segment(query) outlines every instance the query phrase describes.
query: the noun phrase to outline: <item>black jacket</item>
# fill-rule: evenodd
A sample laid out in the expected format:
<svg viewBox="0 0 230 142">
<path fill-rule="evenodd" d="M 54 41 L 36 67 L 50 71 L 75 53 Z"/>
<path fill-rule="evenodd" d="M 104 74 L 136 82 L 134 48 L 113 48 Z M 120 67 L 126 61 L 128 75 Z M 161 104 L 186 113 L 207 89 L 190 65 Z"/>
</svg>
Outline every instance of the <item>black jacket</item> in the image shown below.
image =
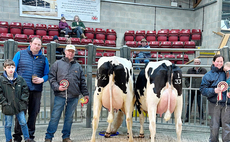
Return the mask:
<svg viewBox="0 0 230 142">
<path fill-rule="evenodd" d="M 69 81 L 69 85 L 67 90 L 68 98 L 73 98 L 78 97 L 81 93 L 83 96 L 87 96 L 89 95 L 86 84 L 85 77 L 83 70 L 80 64 L 74 60 L 74 61 L 69 62 L 69 59 L 64 57 L 61 59 L 56 61 L 51 67 L 49 74 L 49 80 L 51 87 L 54 91 L 54 95 L 62 97 L 65 97 L 66 95 L 65 91 L 59 91 L 60 80 L 65 79 Z"/>
<path fill-rule="evenodd" d="M 18 114 L 18 113 L 27 109 L 28 98 L 29 96 L 28 87 L 25 81 L 21 76 L 17 76 L 16 78 L 12 83 L 3 75 L 4 76 L 0 76 L 0 103 L 2 106 L 2 113 L 6 115 L 13 115 Z"/>
<path fill-rule="evenodd" d="M 185 79 L 185 83 L 186 87 L 199 88 L 200 88 L 200 83 L 201 85 L 202 78 L 200 78 L 192 77 L 192 84 L 190 87 L 190 78 L 188 77 L 186 78 Z M 203 74 L 207 73 L 207 70 L 204 68 L 200 67 L 198 70 L 198 71 L 197 73 L 194 67 L 189 69 L 188 68 L 187 74 Z"/>
</svg>

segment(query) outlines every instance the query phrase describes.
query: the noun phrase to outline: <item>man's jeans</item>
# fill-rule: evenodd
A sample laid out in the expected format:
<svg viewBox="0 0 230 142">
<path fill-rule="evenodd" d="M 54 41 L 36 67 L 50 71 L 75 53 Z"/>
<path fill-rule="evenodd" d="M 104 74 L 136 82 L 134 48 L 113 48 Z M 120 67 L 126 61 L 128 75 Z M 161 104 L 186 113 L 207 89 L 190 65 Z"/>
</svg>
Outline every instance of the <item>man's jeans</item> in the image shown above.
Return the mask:
<svg viewBox="0 0 230 142">
<path fill-rule="evenodd" d="M 24 111 L 19 112 L 21 113 L 16 114 L 16 116 L 18 120 L 21 127 L 22 132 L 25 140 L 29 139 L 29 134 L 27 125 L 25 116 Z M 13 115 L 5 115 L 5 130 L 6 142 L 7 142 L 11 140 L 12 140 L 11 130 L 13 118 Z"/>
<path fill-rule="evenodd" d="M 40 105 L 42 92 L 34 91 L 29 91 L 29 96 L 28 113 L 28 119 L 27 123 L 29 131 L 30 139 L 34 139 L 35 137 L 34 135 L 35 131 L 35 127 L 37 116 L 40 110 Z M 21 142 L 22 138 L 21 139 L 21 134 L 22 134 L 20 126 L 16 118 L 15 119 L 15 128 L 14 130 L 15 134 L 13 136 L 15 141 L 17 141 Z M 25 113 L 26 115 L 26 110 Z"/>
<path fill-rule="evenodd" d="M 78 102 L 78 98 L 68 98 L 67 101 L 67 106 L 65 102 L 66 99 L 63 97 L 55 96 L 53 109 L 52 112 L 50 121 L 47 129 L 47 133 L 46 134 L 45 139 L 50 139 L 51 141 L 54 136 L 55 131 L 56 132 L 61 115 L 64 108 L 65 106 L 65 112 L 64 123 L 62 131 L 63 135 L 62 136 L 63 139 L 71 137 L 70 136 L 73 119 L 73 115 L 77 106 Z"/>
<path fill-rule="evenodd" d="M 77 38 L 81 38 L 80 37 L 83 32 L 81 27 L 79 26 L 75 28 L 74 30 L 75 34 L 76 32 Z"/>
</svg>

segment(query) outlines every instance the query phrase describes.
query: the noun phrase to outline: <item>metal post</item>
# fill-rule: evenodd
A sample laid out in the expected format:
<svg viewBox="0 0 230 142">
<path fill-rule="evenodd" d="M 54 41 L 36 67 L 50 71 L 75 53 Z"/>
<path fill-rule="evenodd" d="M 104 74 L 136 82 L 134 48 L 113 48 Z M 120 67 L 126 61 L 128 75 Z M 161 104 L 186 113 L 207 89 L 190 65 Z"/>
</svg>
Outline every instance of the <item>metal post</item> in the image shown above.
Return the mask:
<svg viewBox="0 0 230 142">
<path fill-rule="evenodd" d="M 220 49 L 220 53 L 224 58 L 224 62 L 230 61 L 229 60 L 229 47 L 228 46 L 224 46 L 224 47 Z"/>
<path fill-rule="evenodd" d="M 120 49 L 120 57 L 125 58 L 129 60 L 130 59 L 130 55 L 131 51 L 130 47 L 129 47 L 125 45 L 121 48 Z"/>
<path fill-rule="evenodd" d="M 93 44 L 89 44 L 87 47 L 88 51 L 88 55 L 87 68 L 87 86 L 89 93 L 89 101 L 87 105 L 86 118 L 86 128 L 91 128 L 91 110 L 93 97 L 92 82 L 92 65 L 95 61 L 96 52 L 96 48 Z"/>
<path fill-rule="evenodd" d="M 57 42 L 52 41 L 51 42 L 47 44 L 47 57 L 50 64 L 50 67 L 56 60 L 56 48 L 60 45 L 56 43 Z M 55 98 L 53 90 L 51 88 L 50 86 L 50 117 L 53 109 L 54 101 L 54 96 Z"/>
<path fill-rule="evenodd" d="M 7 39 L 9 40 L 5 41 L 4 46 L 4 59 L 13 59 L 13 58 L 17 51 L 18 46 L 18 42 L 17 42 L 12 39 Z"/>
</svg>

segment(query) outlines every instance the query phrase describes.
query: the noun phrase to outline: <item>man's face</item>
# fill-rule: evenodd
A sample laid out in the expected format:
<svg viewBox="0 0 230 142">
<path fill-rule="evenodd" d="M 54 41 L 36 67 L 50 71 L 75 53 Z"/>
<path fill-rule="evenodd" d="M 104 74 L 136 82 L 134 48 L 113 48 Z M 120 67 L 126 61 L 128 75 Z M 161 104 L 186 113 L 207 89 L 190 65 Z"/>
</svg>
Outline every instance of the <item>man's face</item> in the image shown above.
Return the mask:
<svg viewBox="0 0 230 142">
<path fill-rule="evenodd" d="M 4 67 L 4 69 L 6 72 L 8 76 L 13 76 L 15 70 L 15 66 L 11 65 L 12 66 L 8 66 Z"/>
<path fill-rule="evenodd" d="M 65 57 L 66 57 L 70 60 L 72 60 L 74 58 L 75 52 L 76 51 L 72 50 L 68 49 L 70 50 L 65 50 Z"/>
<path fill-rule="evenodd" d="M 200 63 L 200 60 L 195 59 L 194 61 L 194 65 L 200 65 L 201 61 Z"/>
<path fill-rule="evenodd" d="M 30 42 L 30 49 L 34 54 L 34 52 L 37 53 L 41 50 L 42 45 L 41 44 L 41 40 L 39 39 L 34 39 L 33 42 Z"/>
<path fill-rule="evenodd" d="M 58 43 L 58 39 L 55 39 L 54 42 Z"/>
<path fill-rule="evenodd" d="M 145 42 L 141 42 L 141 44 L 142 46 L 146 46 L 147 42 L 143 41 Z"/>
</svg>

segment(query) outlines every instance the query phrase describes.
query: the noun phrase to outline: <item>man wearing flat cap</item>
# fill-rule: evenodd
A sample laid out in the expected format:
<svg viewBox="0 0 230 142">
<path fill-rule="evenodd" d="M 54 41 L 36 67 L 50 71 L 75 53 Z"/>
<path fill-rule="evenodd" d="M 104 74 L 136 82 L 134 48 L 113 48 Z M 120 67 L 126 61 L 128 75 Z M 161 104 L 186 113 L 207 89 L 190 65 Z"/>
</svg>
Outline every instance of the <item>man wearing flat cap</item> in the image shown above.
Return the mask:
<svg viewBox="0 0 230 142">
<path fill-rule="evenodd" d="M 151 56 L 150 51 L 135 51 L 134 53 L 136 54 L 136 58 L 135 63 L 144 63 L 142 62 L 147 63 L 149 62 L 149 60 L 148 58 L 152 57 Z M 141 41 L 141 46 L 137 47 L 140 48 L 151 48 L 149 47 L 151 46 L 147 45 L 147 41 L 144 37 Z M 147 59 L 144 59 L 145 58 Z"/>
<path fill-rule="evenodd" d="M 49 79 L 50 85 L 54 92 L 55 97 L 54 102 L 54 104 L 52 112 L 50 121 L 48 126 L 47 131 L 45 138 L 45 142 L 51 142 L 55 132 L 56 132 L 61 114 L 65 107 L 65 112 L 64 123 L 62 132 L 62 136 L 63 142 L 73 142 L 70 138 L 71 127 L 72 125 L 74 112 L 78 103 L 78 99 L 80 94 L 81 94 L 86 98 L 84 99 L 89 99 L 89 95 L 86 84 L 85 77 L 83 70 L 80 64 L 74 59 L 75 51 L 76 50 L 74 45 L 70 44 L 66 46 L 65 51 L 65 55 L 66 56 L 61 59 L 56 61 L 51 67 L 49 75 Z"/>
</svg>

